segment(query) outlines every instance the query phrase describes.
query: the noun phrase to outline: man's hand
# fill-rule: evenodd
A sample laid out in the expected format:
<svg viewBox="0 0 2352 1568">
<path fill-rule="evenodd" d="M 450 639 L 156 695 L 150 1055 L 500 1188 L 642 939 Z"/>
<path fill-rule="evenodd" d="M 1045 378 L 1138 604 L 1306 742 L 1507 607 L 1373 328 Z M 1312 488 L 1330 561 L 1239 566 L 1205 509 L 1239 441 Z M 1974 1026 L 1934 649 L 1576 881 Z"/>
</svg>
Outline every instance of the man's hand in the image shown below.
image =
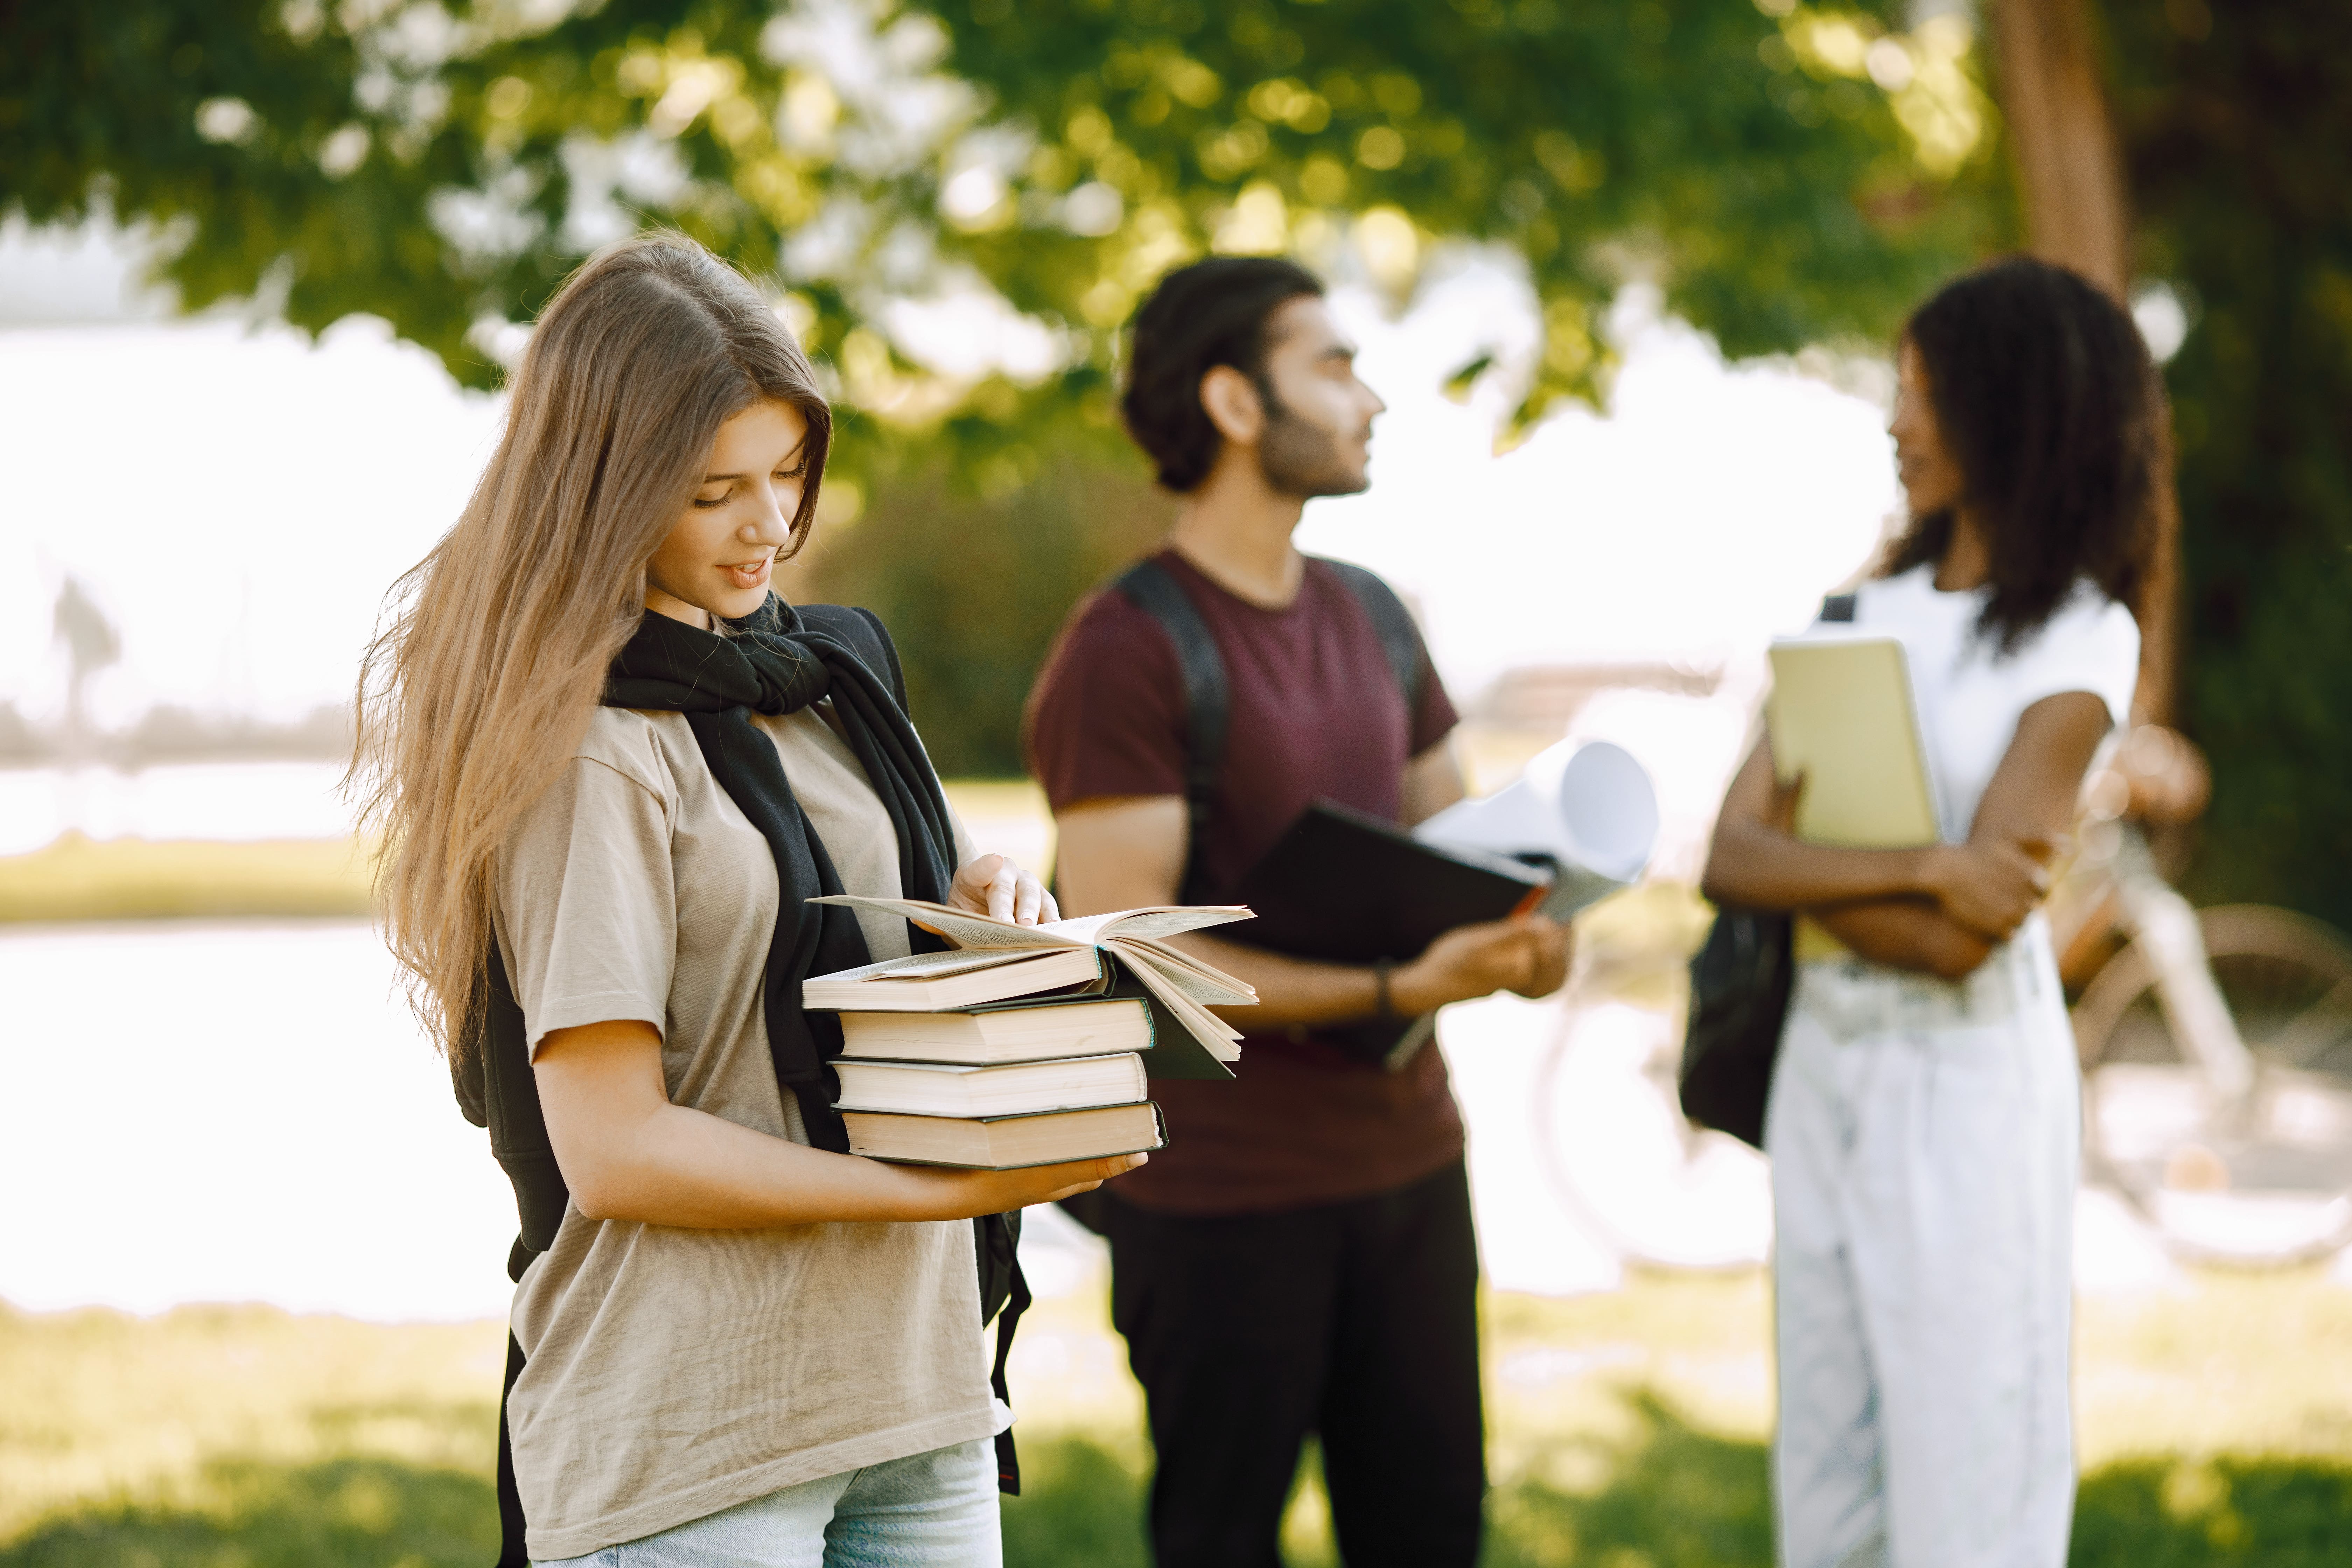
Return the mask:
<svg viewBox="0 0 2352 1568">
<path fill-rule="evenodd" d="M 954 908 L 1024 925 L 1033 925 L 1060 920 L 1061 914 L 1052 895 L 1034 876 L 1003 855 L 991 854 L 978 857 L 958 868 L 945 901 Z"/>
<path fill-rule="evenodd" d="M 1550 994 L 1565 982 L 1570 951 L 1570 928 L 1540 916 L 1528 915 L 1455 928 L 1437 938 L 1419 958 L 1393 972 L 1390 982 L 1393 1011 L 1402 1016 L 1417 1016 L 1450 1003 L 1486 996 L 1505 989 L 1533 999 Z"/>
</svg>

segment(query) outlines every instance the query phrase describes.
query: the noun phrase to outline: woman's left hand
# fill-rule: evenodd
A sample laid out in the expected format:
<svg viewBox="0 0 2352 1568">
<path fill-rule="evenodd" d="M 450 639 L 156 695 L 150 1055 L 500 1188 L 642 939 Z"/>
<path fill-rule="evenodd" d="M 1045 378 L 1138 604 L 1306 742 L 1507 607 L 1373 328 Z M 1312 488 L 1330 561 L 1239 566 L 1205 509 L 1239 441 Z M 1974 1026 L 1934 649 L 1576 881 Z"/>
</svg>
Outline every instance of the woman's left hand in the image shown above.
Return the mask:
<svg viewBox="0 0 2352 1568">
<path fill-rule="evenodd" d="M 982 855 L 957 869 L 946 901 L 955 908 L 1027 926 L 1061 919 L 1055 900 L 1034 876 L 1004 855 Z"/>
</svg>

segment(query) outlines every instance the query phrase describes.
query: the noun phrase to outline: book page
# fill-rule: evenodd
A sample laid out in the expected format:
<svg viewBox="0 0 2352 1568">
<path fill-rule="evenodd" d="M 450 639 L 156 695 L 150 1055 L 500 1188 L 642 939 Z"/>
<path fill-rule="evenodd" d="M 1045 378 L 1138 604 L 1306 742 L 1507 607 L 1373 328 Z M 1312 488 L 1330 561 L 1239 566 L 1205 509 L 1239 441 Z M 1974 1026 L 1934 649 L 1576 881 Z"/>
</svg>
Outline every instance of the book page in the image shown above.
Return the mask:
<svg viewBox="0 0 2352 1568">
<path fill-rule="evenodd" d="M 1127 963 L 1130 972 L 1212 1055 L 1223 1063 L 1239 1060 L 1241 1033 L 1178 989 L 1147 949 L 1114 939 L 1108 946 Z"/>
<path fill-rule="evenodd" d="M 877 982 L 894 980 L 930 980 L 1000 965 L 1027 955 L 985 949 L 915 953 L 831 973 L 809 976 L 811 981 L 839 982 Z"/>
<path fill-rule="evenodd" d="M 1053 929 L 1078 935 L 1082 929 L 1097 933 L 1082 939 L 1097 942 L 1112 936 L 1136 940 L 1158 939 L 1198 929 L 1255 918 L 1244 905 L 1224 906 L 1157 906 L 1054 922 Z"/>
<path fill-rule="evenodd" d="M 961 948 L 999 948 L 1096 946 L 1110 936 L 1155 938 L 1253 917 L 1244 906 L 1157 906 L 1026 926 L 923 900 L 877 899 L 845 894 L 814 898 L 808 902 L 842 905 L 896 914 L 936 931 Z"/>
<path fill-rule="evenodd" d="M 1116 939 L 1116 951 L 1126 956 L 1147 953 L 1171 982 L 1194 1000 L 1210 1006 L 1255 1005 L 1259 997 L 1251 986 L 1171 945 L 1150 940 L 1131 942 L 1123 936 Z"/>
<path fill-rule="evenodd" d="M 1024 926 L 924 900 L 881 899 L 843 894 L 812 899 L 807 902 L 841 905 L 897 915 L 932 929 L 961 949 L 1061 949 L 1095 945 L 1093 937 L 1066 935 L 1055 925 Z"/>
</svg>

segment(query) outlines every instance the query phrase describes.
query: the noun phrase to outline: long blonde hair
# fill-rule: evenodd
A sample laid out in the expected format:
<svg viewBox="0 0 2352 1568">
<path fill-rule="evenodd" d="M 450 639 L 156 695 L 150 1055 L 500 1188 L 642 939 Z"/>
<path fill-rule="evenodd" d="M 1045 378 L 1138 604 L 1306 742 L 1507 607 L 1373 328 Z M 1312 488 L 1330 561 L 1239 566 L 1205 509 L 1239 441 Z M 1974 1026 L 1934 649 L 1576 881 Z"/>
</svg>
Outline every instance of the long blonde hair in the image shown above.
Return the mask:
<svg viewBox="0 0 2352 1568">
<path fill-rule="evenodd" d="M 500 847 L 518 819 L 572 757 L 599 700 L 606 669 L 644 614 L 645 568 L 699 483 L 719 426 L 757 401 L 790 404 L 806 419 L 806 478 L 786 554 L 802 547 L 813 522 L 832 419 L 806 358 L 771 307 L 745 279 L 684 236 L 655 233 L 620 243 L 583 264 L 543 310 L 513 380 L 502 438 L 457 522 L 388 595 L 386 621 L 361 666 L 358 738 L 350 780 L 364 825 L 382 834 L 375 883 L 388 944 L 409 975 L 412 1003 L 436 1044 L 455 1060 L 468 1051 L 485 1005 L 494 878 Z"/>
</svg>

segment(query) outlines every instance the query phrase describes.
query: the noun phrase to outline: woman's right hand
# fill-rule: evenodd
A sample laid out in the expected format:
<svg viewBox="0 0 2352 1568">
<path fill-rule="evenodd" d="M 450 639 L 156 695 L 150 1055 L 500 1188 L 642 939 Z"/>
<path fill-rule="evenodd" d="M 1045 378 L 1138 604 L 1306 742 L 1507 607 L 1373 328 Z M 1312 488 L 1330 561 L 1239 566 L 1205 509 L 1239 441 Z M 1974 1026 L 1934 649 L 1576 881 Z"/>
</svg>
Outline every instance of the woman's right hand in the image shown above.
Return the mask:
<svg viewBox="0 0 2352 1568">
<path fill-rule="evenodd" d="M 940 1194 L 942 1218 L 969 1218 L 1055 1201 L 1096 1188 L 1102 1183 L 1147 1163 L 1149 1155 L 1139 1152 L 1004 1171 L 959 1172 L 929 1172 L 947 1190 Z"/>
<path fill-rule="evenodd" d="M 2029 847 L 2007 839 L 1995 842 L 1942 846 L 1929 851 L 1924 881 L 1942 910 L 1957 922 L 1996 942 L 2006 941 L 2048 894 L 2051 874 Z"/>
</svg>

